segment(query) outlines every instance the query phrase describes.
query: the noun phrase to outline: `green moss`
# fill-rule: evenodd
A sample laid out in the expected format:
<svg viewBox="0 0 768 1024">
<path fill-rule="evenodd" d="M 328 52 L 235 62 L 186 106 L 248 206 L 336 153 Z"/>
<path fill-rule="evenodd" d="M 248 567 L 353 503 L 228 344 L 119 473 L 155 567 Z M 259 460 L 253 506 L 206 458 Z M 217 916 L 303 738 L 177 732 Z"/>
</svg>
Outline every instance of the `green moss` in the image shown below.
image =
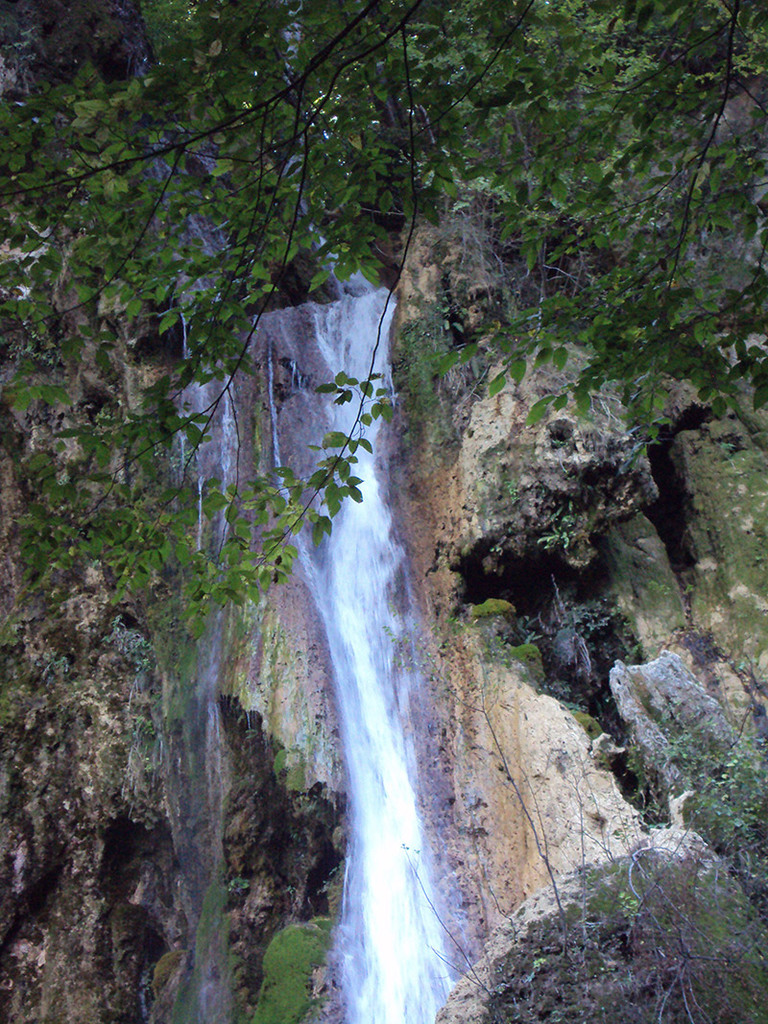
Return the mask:
<svg viewBox="0 0 768 1024">
<path fill-rule="evenodd" d="M 733 651 L 746 653 L 768 645 L 764 596 L 768 590 L 768 487 L 765 470 L 765 452 L 757 448 L 738 421 L 720 421 L 711 423 L 704 432 L 682 432 L 672 448 L 673 459 L 690 495 L 686 528 L 696 562 L 692 575 L 691 606 L 695 621 L 706 629 L 711 629 L 717 641 Z"/>
<path fill-rule="evenodd" d="M 593 740 L 600 736 L 604 731 L 597 719 L 585 712 L 577 710 L 572 712 L 573 716 L 582 727 L 590 738 Z"/>
<path fill-rule="evenodd" d="M 309 776 L 315 765 L 329 765 L 328 774 L 332 773 L 335 762 L 335 741 L 327 731 L 325 723 L 315 712 L 316 701 L 308 696 L 303 682 L 311 672 L 311 652 L 294 631 L 288 632 L 281 623 L 279 610 L 264 603 L 256 620 L 260 638 L 259 678 L 244 699 L 252 702 L 245 710 L 256 709 L 262 717 L 264 730 L 276 746 L 285 747 L 286 753 L 275 765 L 275 773 L 287 772 L 280 780 L 293 791 L 304 791 L 317 780 L 317 775 Z"/>
<path fill-rule="evenodd" d="M 287 772 L 286 779 L 286 787 L 289 791 L 298 792 L 302 792 L 307 788 L 306 773 L 303 760 L 299 759 L 297 763 L 290 767 Z"/>
<path fill-rule="evenodd" d="M 475 621 L 481 619 L 497 616 L 513 616 L 515 613 L 515 606 L 508 601 L 502 599 L 490 598 L 480 604 L 470 606 L 469 614 L 471 619 Z M 525 647 L 534 645 L 521 645 Z"/>
<path fill-rule="evenodd" d="M 296 750 L 290 750 L 280 747 L 275 756 L 273 767 L 274 774 L 285 786 L 290 792 L 302 792 L 307 788 L 306 767 L 300 751 Z"/>
<path fill-rule="evenodd" d="M 602 546 L 602 551 L 609 571 L 612 591 L 621 610 L 628 620 L 635 635 L 648 645 L 648 653 L 655 653 L 674 630 L 686 626 L 685 613 L 676 578 L 671 568 L 666 550 L 654 527 L 646 517 L 640 514 L 611 530 Z"/>
<path fill-rule="evenodd" d="M 274 736 L 280 734 L 280 719 L 284 712 L 282 705 L 275 699 L 285 679 L 301 677 L 301 670 L 296 664 L 295 652 L 290 645 L 285 631 L 274 609 L 268 607 L 264 612 L 260 624 L 262 651 L 259 688 L 270 696 L 267 711 L 267 725 L 269 733 Z"/>
<path fill-rule="evenodd" d="M 276 753 L 273 764 L 273 770 L 276 776 L 278 777 L 286 770 L 287 752 L 284 748 L 280 748 Z"/>
<path fill-rule="evenodd" d="M 325 893 L 327 898 L 329 915 L 332 920 L 336 921 L 340 920 L 344 891 L 345 873 L 343 860 L 333 871 L 323 887 Z"/>
<path fill-rule="evenodd" d="M 542 669 L 542 658 L 540 650 L 535 644 L 529 643 L 525 643 L 517 646 L 512 646 L 508 648 L 508 653 L 511 658 L 532 668 Z"/>
<path fill-rule="evenodd" d="M 258 603 L 248 600 L 243 607 L 228 606 L 224 629 L 223 648 L 227 653 L 219 683 L 221 692 L 236 699 L 245 712 L 256 710 L 256 701 L 251 681 L 251 665 L 253 650 L 254 637 L 258 635 L 261 612 Z"/>
<path fill-rule="evenodd" d="M 264 979 L 252 1024 L 298 1024 L 318 1002 L 311 994 L 311 978 L 313 969 L 324 964 L 331 942 L 332 921 L 327 918 L 317 918 L 308 923 L 289 925 L 274 936 L 265 953 L 263 963 Z"/>
<path fill-rule="evenodd" d="M 155 998 L 158 998 L 164 987 L 176 972 L 184 959 L 186 953 L 182 950 L 171 950 L 162 955 L 155 966 L 152 977 L 152 991 Z"/>
<path fill-rule="evenodd" d="M 222 972 L 229 973 L 227 950 L 229 939 L 229 921 L 225 911 L 228 892 L 223 882 L 218 879 L 210 883 L 204 895 L 195 941 L 194 967 L 191 973 L 182 983 L 173 1007 L 171 1019 L 172 1024 L 187 1024 L 196 1019 L 197 1008 L 200 1004 L 200 992 L 206 972 L 213 963 L 215 972 L 222 978 Z"/>
</svg>

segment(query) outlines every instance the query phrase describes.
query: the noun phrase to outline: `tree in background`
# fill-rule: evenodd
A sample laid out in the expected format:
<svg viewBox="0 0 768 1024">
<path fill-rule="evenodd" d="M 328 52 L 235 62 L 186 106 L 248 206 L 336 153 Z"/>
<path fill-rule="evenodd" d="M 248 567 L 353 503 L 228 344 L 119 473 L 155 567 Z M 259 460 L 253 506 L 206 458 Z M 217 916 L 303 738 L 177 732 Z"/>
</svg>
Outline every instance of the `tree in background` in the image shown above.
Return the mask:
<svg viewBox="0 0 768 1024">
<path fill-rule="evenodd" d="M 717 414 L 749 383 L 756 407 L 768 403 L 768 361 L 761 337 L 766 331 L 764 69 L 768 39 L 768 13 L 761 3 L 674 0 L 618 5 L 612 0 L 522 0 L 509 6 L 486 0 L 440 4 L 426 0 L 345 0 L 344 4 L 144 0 L 157 55 L 114 80 L 85 63 L 59 85 L 20 73 L 3 106 L 1 304 L 5 355 L 15 371 L 3 397 L 19 414 L 37 402 L 65 409 L 78 360 L 94 360 L 107 378 L 126 357 L 114 322 L 132 322 L 149 347 L 172 354 L 128 412 L 108 405 L 89 418 L 62 413 L 61 449 L 77 453 L 69 471 L 40 452 L 26 465 L 35 485 L 24 533 L 31 580 L 90 558 L 110 568 L 118 592 L 145 585 L 170 556 L 184 565 L 198 629 L 209 602 L 241 601 L 291 570 L 290 535 L 308 518 L 321 538 L 344 497 L 357 497 L 353 464 L 364 418 L 390 412 L 376 385 L 342 376 L 328 386 L 338 401 L 359 401 L 358 427 L 349 439 L 329 436 L 312 477 L 254 478 L 225 491 L 209 480 L 203 505 L 206 516 L 226 514 L 229 535 L 216 553 L 195 550 L 190 528 L 196 513 L 158 467 L 158 456 L 183 435 L 187 461 L 204 438 L 236 375 L 254 371 L 253 342 L 260 315 L 287 299 L 324 298 L 331 263 L 340 278 L 358 271 L 378 280 L 384 253 L 399 239 L 396 274 L 418 222 L 438 220 L 456 200 L 484 198 L 491 243 L 502 261 L 517 271 L 517 287 L 492 340 L 504 367 L 489 385 L 492 392 L 523 376 L 531 361 L 563 367 L 574 343 L 582 355 L 567 392 L 545 398 L 531 415 L 574 401 L 583 406 L 605 382 L 617 382 L 630 415 L 646 425 L 659 415 L 664 377 L 690 380 Z M 184 387 L 222 381 L 209 409 L 193 415 L 179 406 Z M 36 43 L 20 34 L 6 60 L 20 64 Z M 468 338 L 443 363 L 471 359 L 477 344 Z"/>
</svg>

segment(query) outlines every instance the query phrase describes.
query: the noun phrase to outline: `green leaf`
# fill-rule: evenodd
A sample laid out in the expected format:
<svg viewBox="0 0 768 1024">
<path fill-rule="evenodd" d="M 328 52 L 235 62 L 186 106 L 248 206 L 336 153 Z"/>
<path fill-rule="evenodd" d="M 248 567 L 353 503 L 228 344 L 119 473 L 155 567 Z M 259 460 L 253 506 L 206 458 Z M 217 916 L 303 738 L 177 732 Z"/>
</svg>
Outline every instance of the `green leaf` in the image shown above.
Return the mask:
<svg viewBox="0 0 768 1024">
<path fill-rule="evenodd" d="M 507 367 L 507 371 L 512 379 L 519 384 L 523 379 L 527 369 L 527 365 L 525 359 L 519 358 L 511 361 Z"/>
<path fill-rule="evenodd" d="M 323 268 L 314 274 L 310 282 L 308 290 L 310 293 L 315 291 L 329 279 L 331 271 L 327 268 Z"/>
<path fill-rule="evenodd" d="M 489 384 L 488 391 L 489 397 L 493 397 L 502 390 L 506 382 L 506 377 L 503 371 L 493 378 Z"/>
<path fill-rule="evenodd" d="M 325 434 L 322 441 L 323 448 L 344 448 L 348 442 L 348 436 L 342 432 L 338 431 L 332 431 Z"/>
<path fill-rule="evenodd" d="M 556 201 L 564 205 L 567 201 L 568 197 L 568 188 L 565 182 L 560 179 L 555 179 L 550 186 L 553 197 Z"/>
<path fill-rule="evenodd" d="M 529 411 L 526 421 L 527 425 L 534 425 L 542 419 L 546 413 L 550 404 L 554 401 L 554 396 L 549 395 L 545 397 L 534 404 Z"/>
<path fill-rule="evenodd" d="M 439 375 L 443 376 L 448 373 L 450 369 L 458 363 L 460 358 L 460 352 L 454 349 L 442 356 L 437 365 L 437 371 Z"/>
<path fill-rule="evenodd" d="M 171 327 L 175 325 L 180 320 L 180 314 L 179 310 L 172 308 L 163 315 L 158 325 L 158 333 L 163 334 Z"/>
</svg>

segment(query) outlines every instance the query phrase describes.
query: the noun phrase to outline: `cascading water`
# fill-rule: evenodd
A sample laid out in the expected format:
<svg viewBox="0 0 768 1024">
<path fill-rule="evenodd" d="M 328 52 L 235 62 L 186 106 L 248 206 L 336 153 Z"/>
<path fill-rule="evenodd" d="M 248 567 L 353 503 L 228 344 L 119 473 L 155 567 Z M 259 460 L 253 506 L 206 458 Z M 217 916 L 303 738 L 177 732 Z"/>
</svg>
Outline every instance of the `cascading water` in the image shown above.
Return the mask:
<svg viewBox="0 0 768 1024">
<path fill-rule="evenodd" d="M 356 473 L 362 480 L 363 503 L 347 502 L 335 522 L 331 538 L 316 552 L 301 544 L 302 561 L 325 626 L 332 663 L 349 786 L 351 835 L 342 919 L 337 949 L 347 1024 L 431 1024 L 448 993 L 450 978 L 425 835 L 420 821 L 415 783 L 417 763 L 409 726 L 410 707 L 419 679 L 397 654 L 410 644 L 403 552 L 393 538 L 392 523 L 381 480 L 382 462 L 360 447 Z M 313 375 L 329 380 L 340 371 L 362 379 L 368 376 L 372 354 L 376 350 L 375 372 L 388 376 L 388 337 L 393 308 L 386 291 L 363 287 L 331 304 L 272 314 L 268 325 L 271 381 L 275 345 L 297 366 L 302 356 L 290 329 L 297 317 L 312 320 L 304 329 L 304 361 L 314 358 Z M 329 430 L 350 431 L 355 409 L 330 403 L 311 409 L 322 397 L 306 392 L 304 421 L 311 421 L 319 436 Z M 271 396 L 277 462 L 282 428 Z M 374 442 L 379 426 L 374 422 L 366 434 Z M 315 348 L 314 357 L 308 353 L 307 342 Z"/>
<path fill-rule="evenodd" d="M 195 648 L 193 666 L 167 684 L 172 687 L 170 701 L 181 710 L 180 725 L 170 734 L 168 766 L 174 844 L 182 875 L 182 897 L 189 927 L 195 950 L 193 970 L 185 976 L 177 994 L 175 1020 L 198 1020 L 207 1024 L 230 1024 L 234 1012 L 228 967 L 226 931 L 222 924 L 223 904 L 218 888 L 223 855 L 223 806 L 226 768 L 218 699 L 221 673 L 226 657 L 224 638 L 225 611 L 213 612 Z M 206 530 L 203 512 L 204 481 L 215 476 L 225 488 L 236 479 L 239 444 L 234 403 L 229 392 L 222 394 L 223 380 L 213 379 L 203 386 L 188 386 L 181 398 L 182 411 L 192 414 L 211 414 L 208 438 L 193 451 L 180 450 L 182 478 L 196 479 L 198 514 L 196 545 L 199 550 L 206 544 L 213 552 L 221 545 L 226 527 L 224 516 L 217 516 Z M 186 328 L 184 324 L 184 356 L 188 356 Z"/>
</svg>

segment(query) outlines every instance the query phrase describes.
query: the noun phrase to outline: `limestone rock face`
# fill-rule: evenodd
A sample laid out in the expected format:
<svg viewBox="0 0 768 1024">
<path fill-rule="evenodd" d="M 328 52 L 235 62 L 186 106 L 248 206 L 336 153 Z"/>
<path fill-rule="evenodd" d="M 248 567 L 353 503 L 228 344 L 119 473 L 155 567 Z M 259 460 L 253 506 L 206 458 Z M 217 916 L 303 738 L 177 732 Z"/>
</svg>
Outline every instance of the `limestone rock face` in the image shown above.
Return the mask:
<svg viewBox="0 0 768 1024">
<path fill-rule="evenodd" d="M 472 408 L 469 424 L 463 436 L 457 466 L 457 487 L 461 496 L 462 520 L 457 530 L 455 560 L 479 543 L 486 551 L 487 571 L 497 571 L 505 558 L 535 556 L 543 551 L 557 552 L 565 563 L 576 568 L 588 565 L 596 555 L 593 539 L 606 532 L 611 523 L 621 521 L 656 495 L 655 489 L 643 459 L 632 461 L 633 439 L 603 422 L 599 427 L 578 422 L 572 415 L 554 415 L 534 427 L 526 424 L 527 414 L 536 396 L 530 389 L 543 384 L 544 380 L 528 385 L 505 388 L 499 395 L 480 399 Z"/>
<path fill-rule="evenodd" d="M 430 414 L 443 418 L 442 434 L 450 443 L 434 444 L 435 433 L 422 432 L 418 445 L 407 450 L 401 519 L 410 541 L 417 589 L 423 603 L 426 628 L 434 640 L 439 726 L 445 736 L 441 753 L 451 783 L 455 834 L 451 854 L 464 893 L 468 941 L 473 950 L 484 933 L 556 874 L 620 853 L 637 833 L 637 815 L 624 798 L 604 758 L 591 752 L 589 734 L 556 696 L 573 691 L 571 702 L 586 710 L 577 695 L 594 691 L 613 659 L 596 653 L 588 641 L 602 631 L 607 652 L 614 620 L 619 617 L 604 549 L 604 536 L 637 517 L 657 496 L 649 465 L 608 401 L 597 405 L 588 421 L 565 411 L 551 413 L 533 425 L 527 421 L 531 406 L 559 383 L 552 371 L 538 370 L 518 385 L 510 382 L 493 398 L 471 382 L 472 366 L 459 378 L 444 384 L 451 397 Z M 413 344 L 430 345 L 430 303 L 439 302 L 440 276 L 421 265 L 406 275 L 400 330 L 411 360 L 419 358 Z M 418 256 L 422 262 L 430 249 L 422 237 Z M 571 600 L 593 603 L 575 613 Z"/>
<path fill-rule="evenodd" d="M 654 760 L 663 761 L 663 746 L 659 746 L 657 737 L 663 737 L 662 729 L 655 723 L 662 723 L 666 729 L 679 733 L 691 730 L 713 745 L 723 746 L 734 740 L 734 731 L 727 719 L 721 704 L 707 693 L 677 655 L 664 651 L 657 659 L 644 665 L 628 667 L 619 661 L 610 674 L 610 684 L 620 716 L 633 732 L 634 738 Z"/>
<path fill-rule="evenodd" d="M 440 574 L 444 585 L 451 586 L 445 573 L 456 572 L 477 582 L 478 598 L 499 594 L 515 571 L 527 565 L 556 565 L 580 573 L 599 561 L 599 542 L 613 526 L 630 519 L 654 499 L 657 493 L 646 461 L 635 449 L 634 440 L 604 416 L 588 424 L 566 414 L 554 415 L 532 426 L 525 422 L 531 406 L 550 386 L 546 373 L 529 382 L 507 386 L 499 395 L 475 399 L 451 462 L 431 458 L 422 450 L 418 455 L 417 482 L 411 486 L 419 553 L 430 560 L 423 569 Z"/>
<path fill-rule="evenodd" d="M 677 655 L 664 651 L 656 660 L 643 665 L 628 667 L 619 661 L 610 673 L 610 685 L 618 711 L 640 753 L 649 773 L 656 777 L 665 796 L 679 795 L 685 784 L 685 777 L 676 763 L 672 742 L 684 737 L 711 750 L 722 750 L 736 742 L 737 735 L 721 704 L 707 693 Z"/>
<path fill-rule="evenodd" d="M 72 370 L 72 406 L 64 410 L 33 404 L 23 412 L 0 405 L 0 613 L 0 1021 L 27 1024 L 37 1021 L 120 1022 L 220 1019 L 201 1010 L 211 992 L 222 1016 L 233 1003 L 252 1017 L 262 980 L 262 956 L 273 933 L 289 921 L 327 913 L 343 848 L 336 748 L 323 675 L 323 656 L 311 647 L 311 609 L 296 589 L 287 589 L 265 615 L 260 644 L 254 642 L 253 622 L 224 613 L 196 644 L 186 627 L 179 575 L 167 564 L 144 601 L 115 601 L 109 577 L 91 565 L 58 574 L 59 601 L 48 590 L 24 591 L 17 523 L 35 489 L 24 468 L 32 453 L 49 452 L 63 473 L 78 452 L 56 452 L 52 432 L 87 416 L 94 400 L 130 409 L 140 382 L 155 380 L 169 355 L 126 335 L 115 370 L 107 384 L 87 358 Z M 264 697 L 260 705 L 248 697 L 251 682 Z M 4 381 L 13 367 L 0 368 Z"/>
<path fill-rule="evenodd" d="M 298 571 L 283 587 L 273 589 L 266 604 L 257 609 L 249 606 L 244 615 L 240 649 L 229 670 L 229 690 L 247 714 L 262 720 L 269 735 L 282 749 L 280 768 L 290 788 L 296 791 L 307 791 L 319 784 L 331 795 L 343 791 L 343 775 L 329 662 L 321 624 L 312 598 Z"/>
<path fill-rule="evenodd" d="M 589 737 L 572 713 L 551 697 L 535 691 L 535 675 L 524 661 L 498 661 L 483 653 L 483 638 L 470 626 L 448 647 L 444 648 L 441 664 L 450 710 L 442 709 L 451 723 L 450 761 L 455 802 L 456 854 L 468 899 L 475 904 L 480 933 L 495 925 L 528 895 L 579 864 L 598 862 L 624 851 L 640 830 L 636 813 L 624 800 L 612 775 L 591 754 Z"/>
<path fill-rule="evenodd" d="M 665 814 L 680 822 L 688 779 L 682 759 L 672 754 L 680 736 L 701 735 L 700 753 L 734 742 L 734 727 L 760 730 L 762 700 L 758 669 L 764 632 L 765 423 L 753 414 L 716 421 L 682 388 L 669 395 L 670 430 L 646 451 L 623 425 L 621 407 L 608 393 L 596 396 L 589 414 L 578 415 L 568 406 L 531 422 L 529 415 L 537 400 L 565 385 L 567 371 L 538 368 L 489 397 L 486 384 L 498 370 L 492 350 L 493 317 L 469 296 L 466 256 L 424 233 L 416 243 L 417 258 L 404 274 L 394 374 L 411 421 L 402 427 L 401 526 L 408 539 L 430 655 L 444 777 L 451 779 L 453 837 L 448 855 L 464 896 L 464 935 L 470 961 L 490 929 L 538 890 L 580 865 L 616 862 L 649 841 L 627 795 L 648 784 Z M 476 994 L 492 981 L 479 969 L 460 984 L 449 1021 L 489 1020 Z M 477 343 L 477 353 L 439 378 L 429 367 L 467 339 Z M 631 782 L 631 764 L 645 765 L 646 781 Z"/>
<path fill-rule="evenodd" d="M 497 370 L 484 333 L 496 288 L 488 267 L 471 268 L 453 242 L 450 267 L 438 266 L 423 235 L 405 275 L 396 353 L 420 390 L 422 422 L 401 420 L 396 525 L 411 555 L 411 585 L 419 603 L 423 679 L 411 725 L 419 734 L 424 783 L 420 797 L 439 866 L 460 894 L 445 916 L 471 968 L 440 1017 L 441 1024 L 483 1022 L 522 999 L 539 973 L 550 980 L 545 997 L 553 999 L 563 977 L 547 959 L 565 945 L 553 879 L 572 934 L 600 934 L 612 950 L 606 965 L 619 982 L 595 993 L 608 1004 L 626 981 L 615 936 L 641 937 L 638 877 L 655 877 L 645 858 L 649 847 L 697 868 L 707 856 L 675 832 L 649 836 L 611 768 L 633 747 L 673 801 L 687 782 L 670 751 L 676 737 L 694 732 L 714 747 L 733 743 L 735 718 L 724 706 L 759 709 L 760 691 L 741 661 L 765 668 L 768 519 L 764 426 L 755 417 L 714 422 L 670 403 L 671 429 L 664 454 L 645 455 L 611 396 L 598 396 L 588 417 L 561 409 L 529 424 L 533 404 L 566 381 L 560 372 L 541 368 L 489 398 L 485 384 Z M 190 977 L 200 989 L 233 952 L 237 966 L 226 982 L 245 1018 L 253 1019 L 269 940 L 287 924 L 338 911 L 344 854 L 343 773 L 327 652 L 309 588 L 298 575 L 257 607 L 229 617 L 215 652 L 191 643 L 167 579 L 160 584 L 151 609 L 111 604 L 108 579 L 86 567 L 66 580 L 66 598 L 57 609 L 37 594 L 0 638 L 0 1021 L 168 1022 Z M 0 458 L 0 610 L 11 613 L 23 587 L 15 525 L 28 495 L 18 469 L 26 453 L 50 449 L 50 423 L 34 407 L 22 417 L 3 412 Z M 298 309 L 286 357 L 275 366 L 271 400 L 296 423 L 285 457 L 306 460 L 308 392 L 322 379 L 304 344 L 312 317 Z M 125 380 L 108 388 L 92 366 L 78 368 L 74 416 L 93 397 L 130 407 L 141 379 L 159 371 L 147 339 L 125 337 Z M 124 60 L 111 32 L 132 6 L 119 0 L 106 5 L 82 4 L 107 72 Z M 243 459 L 271 470 L 266 389 L 253 380 Z M 446 351 L 458 324 L 478 340 L 478 356 L 440 383 L 423 357 Z M 38 59 L 56 62 L 58 0 L 37 6 L 49 35 Z M 715 905 L 750 924 L 744 909 L 728 888 Z M 620 882 L 584 916 L 605 879 Z M 580 952 L 598 976 L 595 942 Z M 654 977 L 638 944 L 639 978 Z M 672 874 L 672 891 L 689 895 L 684 877 Z M 673 649 L 647 664 L 634 665 L 665 646 Z M 589 1019 L 576 1001 L 572 1020 Z"/>
<path fill-rule="evenodd" d="M 0 1020 L 71 1019 L 94 1024 L 108 1018 L 128 1020 L 137 1012 L 139 996 L 153 960 L 183 932 L 183 914 L 174 897 L 174 857 L 170 826 L 162 808 L 156 724 L 152 709 L 158 692 L 158 679 L 142 661 L 148 646 L 139 632 L 116 624 L 103 580 L 91 577 L 68 600 L 58 616 L 45 624 L 42 605 L 18 619 L 13 637 L 6 635 L 0 649 L 0 720 L 3 738 L 0 754 L 0 935 L 3 947 L 0 969 L 3 1004 Z"/>
</svg>

